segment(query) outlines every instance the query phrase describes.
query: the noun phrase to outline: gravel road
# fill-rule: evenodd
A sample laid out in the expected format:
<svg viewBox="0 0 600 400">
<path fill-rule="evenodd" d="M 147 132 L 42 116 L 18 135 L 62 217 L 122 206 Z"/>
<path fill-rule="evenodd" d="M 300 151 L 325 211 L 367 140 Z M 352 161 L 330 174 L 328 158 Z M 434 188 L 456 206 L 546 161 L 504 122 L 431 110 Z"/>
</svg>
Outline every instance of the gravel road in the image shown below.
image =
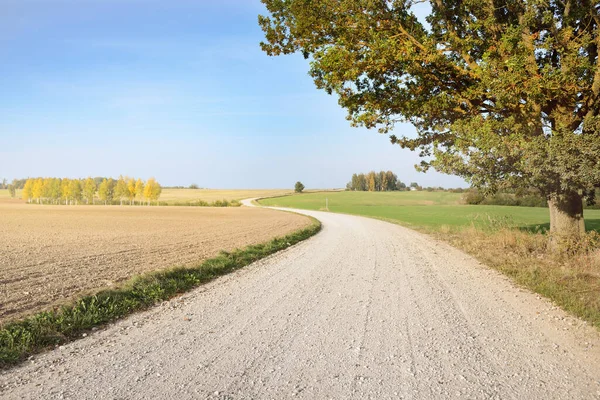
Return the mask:
<svg viewBox="0 0 600 400">
<path fill-rule="evenodd" d="M 4 399 L 43 398 L 102 399 L 273 399 L 288 398 L 325 399 L 441 399 L 446 398 L 495 399 L 600 399 L 600 333 L 568 315 L 537 295 L 515 287 L 505 278 L 460 251 L 403 227 L 367 218 L 319 212 L 300 211 L 323 221 L 323 231 L 309 240 L 220 279 L 176 299 L 92 333 L 85 338 L 29 360 L 20 367 L 0 373 L 0 396 Z"/>
</svg>

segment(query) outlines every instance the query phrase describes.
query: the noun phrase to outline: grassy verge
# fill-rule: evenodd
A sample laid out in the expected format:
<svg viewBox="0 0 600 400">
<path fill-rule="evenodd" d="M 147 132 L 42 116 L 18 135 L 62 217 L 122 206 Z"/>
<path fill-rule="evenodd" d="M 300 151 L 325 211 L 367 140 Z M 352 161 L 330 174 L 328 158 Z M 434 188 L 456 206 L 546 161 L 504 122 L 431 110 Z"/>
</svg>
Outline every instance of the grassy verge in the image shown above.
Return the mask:
<svg viewBox="0 0 600 400">
<path fill-rule="evenodd" d="M 429 232 L 434 236 L 446 241 L 472 255 L 485 264 L 507 275 L 520 285 L 546 297 L 565 310 L 600 328 L 600 235 L 594 231 L 588 232 L 584 240 L 575 246 L 551 251 L 548 247 L 548 235 L 515 229 L 503 228 L 486 231 L 472 227 L 458 230 L 441 230 Z"/>
<path fill-rule="evenodd" d="M 472 255 L 485 264 L 511 277 L 516 283 L 548 298 L 563 309 L 600 328 L 600 210 L 585 210 L 587 234 L 582 242 L 560 249 L 549 250 L 548 243 L 549 212 L 547 208 L 465 205 L 453 204 L 453 194 L 446 195 L 408 192 L 394 193 L 361 193 L 348 192 L 327 196 L 330 211 L 364 216 L 383 220 L 412 228 L 445 241 Z M 260 200 L 263 205 L 300 208 L 317 210 L 325 204 L 325 197 L 321 195 L 298 195 Z"/>
<path fill-rule="evenodd" d="M 203 261 L 197 266 L 158 271 L 133 278 L 116 289 L 105 290 L 90 296 L 83 297 L 72 304 L 53 311 L 41 312 L 19 321 L 10 322 L 0 329 L 0 368 L 6 368 L 21 361 L 30 355 L 81 337 L 84 332 L 135 312 L 143 310 L 207 282 L 217 277 L 234 271 L 276 252 L 287 248 L 318 233 L 322 225 L 314 218 L 311 226 L 263 244 L 253 245 L 230 252 L 221 252 L 217 257 Z"/>
</svg>

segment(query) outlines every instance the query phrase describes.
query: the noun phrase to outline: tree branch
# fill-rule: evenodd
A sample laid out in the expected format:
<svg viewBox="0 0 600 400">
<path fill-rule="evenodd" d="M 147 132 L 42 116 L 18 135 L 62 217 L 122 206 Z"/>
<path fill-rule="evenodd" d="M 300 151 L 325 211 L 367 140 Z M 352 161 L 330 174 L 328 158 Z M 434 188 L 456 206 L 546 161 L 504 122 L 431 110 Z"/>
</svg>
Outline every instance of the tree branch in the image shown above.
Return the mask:
<svg viewBox="0 0 600 400">
<path fill-rule="evenodd" d="M 461 56 L 470 69 L 474 71 L 479 70 L 479 66 L 470 55 L 469 53 L 458 49 L 452 49 Z M 454 44 L 450 47 L 454 48 L 456 44 L 463 40 L 462 38 L 458 37 L 455 31 L 455 26 L 447 18 L 445 20 L 447 27 L 446 32 L 450 35 L 454 42 Z M 441 0 L 435 0 L 438 7 L 441 11 L 444 7 L 444 2 Z"/>
</svg>

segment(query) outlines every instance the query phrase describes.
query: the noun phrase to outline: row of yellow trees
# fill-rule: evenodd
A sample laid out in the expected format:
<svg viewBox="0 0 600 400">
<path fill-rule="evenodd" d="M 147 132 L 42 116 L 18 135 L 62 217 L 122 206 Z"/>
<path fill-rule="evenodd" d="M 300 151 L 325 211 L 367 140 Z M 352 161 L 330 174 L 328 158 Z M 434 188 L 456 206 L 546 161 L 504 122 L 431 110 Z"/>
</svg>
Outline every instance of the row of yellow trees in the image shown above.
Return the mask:
<svg viewBox="0 0 600 400">
<path fill-rule="evenodd" d="M 63 204 L 67 205 L 80 204 L 96 204 L 96 198 L 102 204 L 112 204 L 116 202 L 123 205 L 124 200 L 133 206 L 136 202 L 150 205 L 152 201 L 158 202 L 162 190 L 161 186 L 154 178 L 150 178 L 145 182 L 141 179 L 120 176 L 117 180 L 105 178 L 98 186 L 95 180 L 90 177 L 86 179 L 52 178 L 29 178 L 25 183 L 21 197 L 29 202 L 36 202 L 40 204 Z"/>
</svg>

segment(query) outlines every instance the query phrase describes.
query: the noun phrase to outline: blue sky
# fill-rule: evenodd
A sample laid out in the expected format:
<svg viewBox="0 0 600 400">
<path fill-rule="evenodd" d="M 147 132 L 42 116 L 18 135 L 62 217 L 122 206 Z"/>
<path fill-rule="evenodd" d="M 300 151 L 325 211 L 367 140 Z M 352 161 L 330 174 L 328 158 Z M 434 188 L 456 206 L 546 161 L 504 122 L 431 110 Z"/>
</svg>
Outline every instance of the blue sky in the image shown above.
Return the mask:
<svg viewBox="0 0 600 400">
<path fill-rule="evenodd" d="M 127 175 L 145 178 L 154 176 L 164 185 L 188 185 L 192 183 L 211 188 L 290 188 L 297 179 L 310 188 L 343 187 L 353 172 L 391 169 L 405 182 L 416 181 L 425 186 L 466 186 L 460 178 L 434 173 L 418 174 L 412 166 L 419 161 L 417 155 L 390 144 L 387 137 L 371 130 L 351 128 L 335 98 L 317 90 L 307 73 L 309 64 L 300 56 L 269 57 L 259 49 L 262 33 L 257 24 L 257 15 L 265 11 L 258 0 L 183 1 L 124 0 L 3 0 L 0 9 L 0 179 L 33 176 L 81 177 Z M 395 129 L 410 134 L 415 131 L 409 124 Z"/>
</svg>

